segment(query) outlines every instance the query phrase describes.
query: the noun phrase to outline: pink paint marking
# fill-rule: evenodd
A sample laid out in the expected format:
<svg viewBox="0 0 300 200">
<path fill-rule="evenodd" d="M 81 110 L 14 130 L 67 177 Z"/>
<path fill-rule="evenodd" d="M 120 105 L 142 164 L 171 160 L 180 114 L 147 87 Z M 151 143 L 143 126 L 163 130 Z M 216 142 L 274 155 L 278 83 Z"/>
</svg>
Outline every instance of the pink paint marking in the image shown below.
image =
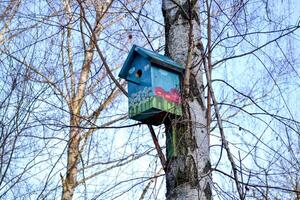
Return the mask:
<svg viewBox="0 0 300 200">
<path fill-rule="evenodd" d="M 174 88 L 171 89 L 170 92 L 166 92 L 162 87 L 155 87 L 154 89 L 154 93 L 156 96 L 160 96 L 162 97 L 166 100 L 170 102 L 173 102 L 179 104 L 181 101 L 180 94 L 178 90 Z"/>
</svg>

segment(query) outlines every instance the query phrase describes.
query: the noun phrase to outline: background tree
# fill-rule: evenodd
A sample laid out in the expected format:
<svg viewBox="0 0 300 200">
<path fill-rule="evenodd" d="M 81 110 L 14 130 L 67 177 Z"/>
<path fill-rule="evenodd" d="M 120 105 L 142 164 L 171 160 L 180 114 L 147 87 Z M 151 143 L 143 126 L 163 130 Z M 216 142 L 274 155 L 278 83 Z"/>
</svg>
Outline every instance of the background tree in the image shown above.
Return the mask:
<svg viewBox="0 0 300 200">
<path fill-rule="evenodd" d="M 113 175 L 120 171 L 121 167 L 144 156 L 153 159 L 153 147 L 137 143 L 140 139 L 124 133 L 120 140 L 120 133 L 116 136 L 118 128 L 129 127 L 126 121 L 114 127 L 109 126 L 127 118 L 124 114 L 115 114 L 110 111 L 117 108 L 118 102 L 111 104 L 120 92 L 115 85 L 116 81 L 112 74 L 122 61 L 106 56 L 111 54 L 111 44 L 116 43 L 119 39 L 116 34 L 110 34 L 115 31 L 114 22 L 122 22 L 127 11 L 123 12 L 128 5 L 138 9 L 144 6 L 140 3 L 122 4 L 112 7 L 112 2 L 89 1 L 85 2 L 81 1 L 32 2 L 21 1 L 18 18 L 11 22 L 10 30 L 18 26 L 26 31 L 14 40 L 15 45 L 11 48 L 4 46 L 1 50 L 5 65 L 9 57 L 15 65 L 20 65 L 29 72 L 27 78 L 35 87 L 29 91 L 35 94 L 36 89 L 43 89 L 44 93 L 36 99 L 38 105 L 36 109 L 29 112 L 37 123 L 27 131 L 27 142 L 33 144 L 23 149 L 25 162 L 29 161 L 31 156 L 35 164 L 26 173 L 27 188 L 19 186 L 10 188 L 10 193 L 3 192 L 3 198 L 30 198 L 58 198 L 62 188 L 62 199 L 72 199 L 75 188 L 79 191 L 76 198 L 80 197 L 89 199 L 95 196 L 111 196 L 111 190 L 117 188 L 119 182 L 124 184 L 131 179 L 125 176 L 119 181 L 115 178 L 107 180 L 108 173 L 115 169 Z M 89 186 L 98 176 L 105 174 L 97 186 Z M 123 190 L 128 190 L 121 185 L 122 192 L 118 192 L 117 196 L 125 194 Z M 106 48 L 106 53 L 101 53 L 100 44 L 102 44 L 101 48 Z M 113 67 L 108 68 L 108 62 L 113 63 Z M 15 170 L 16 166 L 11 166 L 11 170 Z M 21 184 L 25 182 L 22 180 L 17 181 Z M 111 9 L 111 13 L 107 13 L 107 9 Z M 126 30 L 126 38 L 130 37 Z M 95 41 L 105 41 L 99 44 Z M 136 176 L 141 177 L 142 172 Z M 135 179 L 140 183 L 140 178 Z M 103 38 L 99 38 L 102 33 Z M 140 132 L 140 136 L 145 134 Z M 99 190 L 99 185 L 103 186 Z"/>
</svg>

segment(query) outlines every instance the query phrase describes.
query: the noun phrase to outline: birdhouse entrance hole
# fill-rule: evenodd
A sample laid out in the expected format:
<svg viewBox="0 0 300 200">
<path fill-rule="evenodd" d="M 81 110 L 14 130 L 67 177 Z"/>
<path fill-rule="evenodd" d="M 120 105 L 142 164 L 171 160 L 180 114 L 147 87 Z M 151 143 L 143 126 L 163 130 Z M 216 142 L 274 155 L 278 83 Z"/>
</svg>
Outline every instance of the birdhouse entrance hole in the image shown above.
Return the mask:
<svg viewBox="0 0 300 200">
<path fill-rule="evenodd" d="M 135 75 L 136 75 L 137 78 L 140 78 L 142 75 L 142 70 L 140 69 L 138 70 L 137 70 Z"/>
</svg>

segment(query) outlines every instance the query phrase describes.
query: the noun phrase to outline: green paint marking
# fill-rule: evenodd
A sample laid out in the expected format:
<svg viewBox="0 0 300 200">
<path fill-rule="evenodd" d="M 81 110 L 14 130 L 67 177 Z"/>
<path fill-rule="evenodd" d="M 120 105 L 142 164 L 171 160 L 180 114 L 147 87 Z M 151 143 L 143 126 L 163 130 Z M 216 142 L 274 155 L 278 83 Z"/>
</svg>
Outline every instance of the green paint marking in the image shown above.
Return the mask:
<svg viewBox="0 0 300 200">
<path fill-rule="evenodd" d="M 177 150 L 176 152 L 177 146 L 177 137 L 176 130 L 173 126 L 172 129 L 172 134 L 171 132 L 172 136 L 172 141 L 173 151 L 173 155 L 171 156 L 177 156 Z"/>
<path fill-rule="evenodd" d="M 156 108 L 163 111 L 166 111 L 173 114 L 181 116 L 182 114 L 182 112 L 181 105 L 176 104 L 172 102 L 169 102 L 164 99 L 163 98 L 158 96 L 153 96 L 155 97 L 151 97 L 137 104 L 131 105 L 129 107 L 129 116 L 133 116 L 146 113 L 143 113 L 152 108 Z"/>
<path fill-rule="evenodd" d="M 177 142 L 177 137 L 176 130 L 174 126 L 170 127 L 169 126 L 171 125 L 166 125 L 169 127 L 166 127 L 166 128 L 168 132 L 166 133 L 167 135 L 166 144 L 167 142 L 166 146 L 167 150 L 167 157 L 168 159 L 172 159 L 174 157 L 178 155 L 177 146 L 178 145 Z"/>
</svg>

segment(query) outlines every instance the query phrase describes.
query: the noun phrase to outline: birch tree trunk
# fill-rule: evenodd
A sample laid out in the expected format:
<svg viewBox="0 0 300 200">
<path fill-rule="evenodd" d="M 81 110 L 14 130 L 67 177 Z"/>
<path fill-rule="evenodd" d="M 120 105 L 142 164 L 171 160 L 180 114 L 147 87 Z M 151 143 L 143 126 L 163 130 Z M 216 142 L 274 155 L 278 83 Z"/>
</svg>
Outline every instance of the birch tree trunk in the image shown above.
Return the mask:
<svg viewBox="0 0 300 200">
<path fill-rule="evenodd" d="M 183 82 L 184 93 L 183 97 L 184 117 L 172 121 L 172 133 L 176 135 L 176 140 L 175 155 L 168 159 L 168 170 L 166 179 L 167 185 L 167 192 L 166 196 L 168 200 L 178 199 L 195 199 L 206 200 L 212 198 L 210 169 L 211 167 L 209 156 L 209 140 L 207 128 L 206 109 L 204 102 L 204 97 L 203 76 L 204 70 L 199 63 L 201 63 L 201 50 L 202 45 L 201 41 L 199 15 L 200 8 L 198 0 L 163 0 L 163 10 L 165 25 L 166 49 L 165 48 L 166 55 L 185 66 L 186 70 Z"/>
</svg>

